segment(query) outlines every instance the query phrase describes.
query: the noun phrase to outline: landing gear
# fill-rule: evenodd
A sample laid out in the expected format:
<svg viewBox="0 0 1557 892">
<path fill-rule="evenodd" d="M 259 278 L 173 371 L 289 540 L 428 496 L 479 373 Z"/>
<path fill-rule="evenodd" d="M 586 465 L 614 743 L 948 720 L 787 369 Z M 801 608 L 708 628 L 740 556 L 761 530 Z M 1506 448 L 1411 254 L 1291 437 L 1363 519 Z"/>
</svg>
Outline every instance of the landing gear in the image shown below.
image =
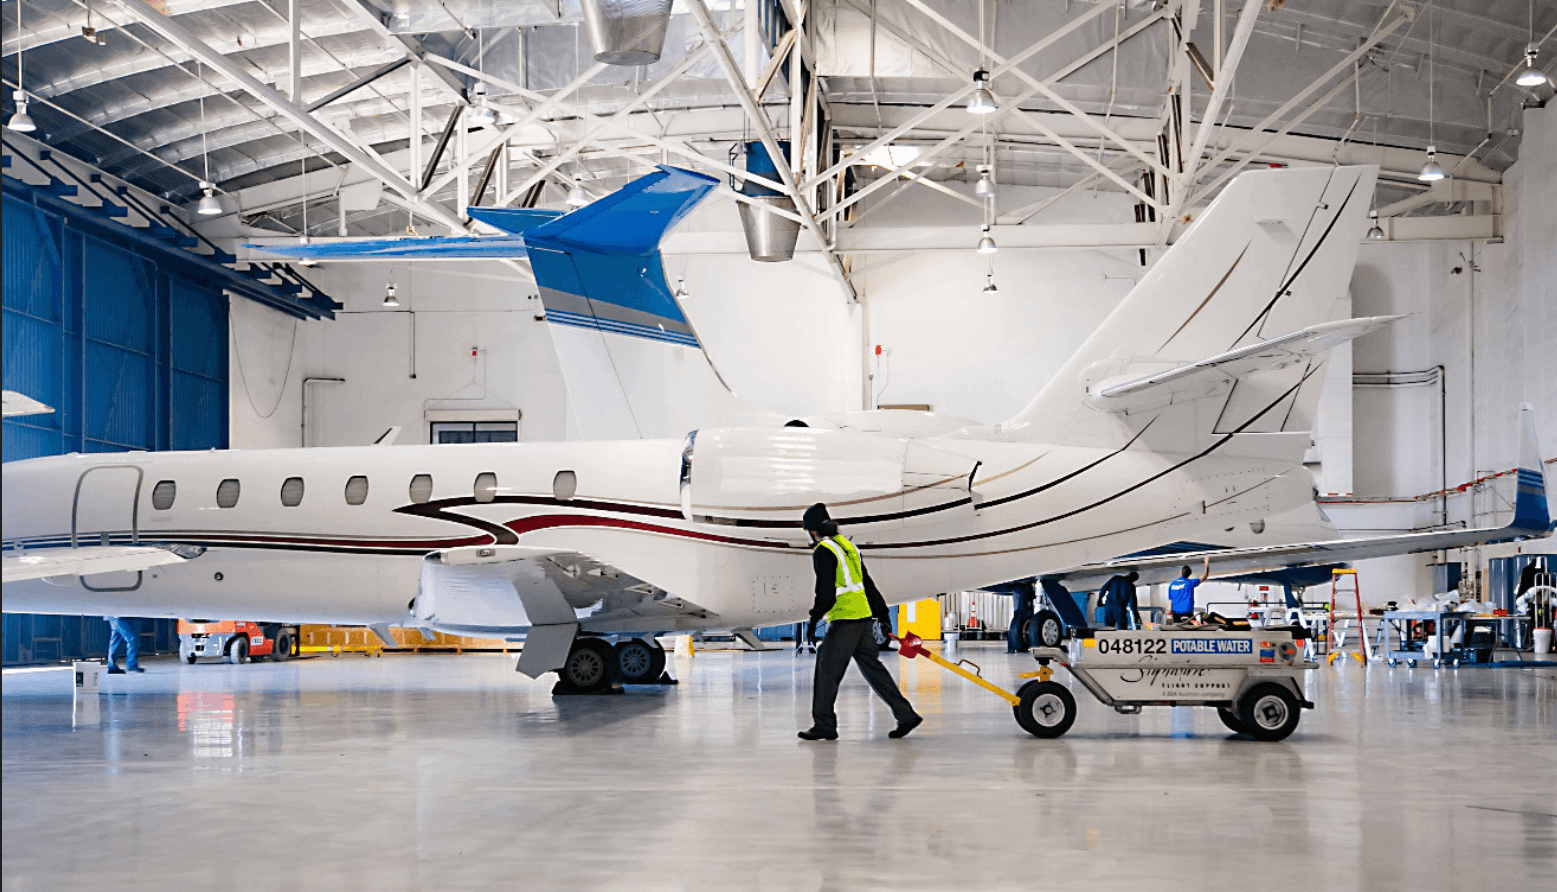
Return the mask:
<svg viewBox="0 0 1557 892">
<path fill-rule="evenodd" d="M 1059 647 L 1065 638 L 1065 627 L 1057 614 L 1053 611 L 1045 609 L 1040 611 L 1030 620 L 1032 639 L 1036 641 L 1035 646 L 1046 647 Z"/>
<path fill-rule="evenodd" d="M 616 666 L 617 658 L 610 644 L 600 639 L 582 637 L 575 640 L 563 666 L 557 670 L 559 678 L 559 687 L 564 693 L 585 694 L 599 693 L 610 686 Z"/>
<path fill-rule="evenodd" d="M 655 642 L 642 639 L 631 639 L 618 644 L 615 648 L 616 669 L 622 684 L 651 684 L 659 682 L 664 672 L 666 661 L 664 649 Z"/>
</svg>

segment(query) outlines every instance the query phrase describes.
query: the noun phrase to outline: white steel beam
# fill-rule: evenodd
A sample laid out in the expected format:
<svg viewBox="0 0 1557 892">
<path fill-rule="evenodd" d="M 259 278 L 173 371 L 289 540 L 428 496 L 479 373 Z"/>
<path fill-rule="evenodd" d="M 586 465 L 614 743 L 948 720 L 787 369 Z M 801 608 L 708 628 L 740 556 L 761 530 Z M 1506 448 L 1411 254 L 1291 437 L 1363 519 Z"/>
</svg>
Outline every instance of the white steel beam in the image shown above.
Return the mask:
<svg viewBox="0 0 1557 892">
<path fill-rule="evenodd" d="M 465 231 L 465 223 L 442 206 L 419 199 L 414 186 L 375 154 L 364 149 L 327 126 L 279 93 L 257 80 L 222 54 L 202 42 L 181 25 L 162 14 L 142 0 L 119 0 L 122 6 L 146 27 L 185 50 L 290 121 L 312 137 L 373 174 L 393 190 L 402 194 L 420 215 L 457 231 Z"/>
<path fill-rule="evenodd" d="M 1194 142 L 1185 160 L 1186 166 L 1180 187 L 1172 201 L 1174 209 L 1180 207 L 1185 193 L 1193 188 L 1201 170 L 1199 163 L 1227 96 L 1244 52 L 1252 35 L 1255 23 L 1264 0 L 1246 0 L 1237 23 L 1224 63 L 1220 61 L 1215 72 L 1215 85 L 1200 123 L 1195 132 Z"/>
</svg>

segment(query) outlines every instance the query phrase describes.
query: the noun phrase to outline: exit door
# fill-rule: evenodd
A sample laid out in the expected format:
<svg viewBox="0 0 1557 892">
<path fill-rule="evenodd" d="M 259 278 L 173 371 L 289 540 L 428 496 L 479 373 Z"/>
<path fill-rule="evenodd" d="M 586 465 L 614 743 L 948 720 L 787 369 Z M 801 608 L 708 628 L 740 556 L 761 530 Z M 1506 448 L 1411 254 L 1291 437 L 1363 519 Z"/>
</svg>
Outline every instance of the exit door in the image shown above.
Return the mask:
<svg viewBox="0 0 1557 892">
<path fill-rule="evenodd" d="M 138 540 L 138 505 L 143 473 L 138 466 L 112 465 L 87 469 L 78 480 L 72 509 L 72 546 L 79 547 L 137 544 Z M 93 591 L 123 591 L 137 589 L 141 583 L 141 573 L 125 571 L 80 576 L 82 586 Z"/>
</svg>

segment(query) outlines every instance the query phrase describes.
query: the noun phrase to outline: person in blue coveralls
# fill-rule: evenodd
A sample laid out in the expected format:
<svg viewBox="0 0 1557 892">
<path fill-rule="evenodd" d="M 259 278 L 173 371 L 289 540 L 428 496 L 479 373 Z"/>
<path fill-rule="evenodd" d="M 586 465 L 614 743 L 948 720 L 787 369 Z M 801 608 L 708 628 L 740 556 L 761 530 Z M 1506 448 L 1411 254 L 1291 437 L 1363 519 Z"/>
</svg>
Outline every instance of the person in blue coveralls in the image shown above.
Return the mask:
<svg viewBox="0 0 1557 892">
<path fill-rule="evenodd" d="M 108 674 L 142 673 L 146 671 L 138 665 L 139 636 L 131 621 L 120 617 L 105 617 L 110 633 L 107 655 Z M 117 654 L 122 648 L 125 653 L 125 668 L 119 668 L 117 664 Z"/>
<path fill-rule="evenodd" d="M 1209 566 L 1209 559 L 1207 559 L 1201 578 L 1192 578 L 1190 566 L 1182 566 L 1181 576 L 1170 583 L 1169 588 L 1171 619 L 1174 623 L 1188 622 L 1193 619 L 1195 590 L 1208 574 Z"/>
<path fill-rule="evenodd" d="M 1139 578 L 1138 572 L 1131 569 L 1128 573 L 1111 577 L 1100 592 L 1105 610 L 1104 617 L 1105 625 L 1115 629 L 1137 629 L 1141 626 L 1136 600 L 1135 583 Z"/>
</svg>

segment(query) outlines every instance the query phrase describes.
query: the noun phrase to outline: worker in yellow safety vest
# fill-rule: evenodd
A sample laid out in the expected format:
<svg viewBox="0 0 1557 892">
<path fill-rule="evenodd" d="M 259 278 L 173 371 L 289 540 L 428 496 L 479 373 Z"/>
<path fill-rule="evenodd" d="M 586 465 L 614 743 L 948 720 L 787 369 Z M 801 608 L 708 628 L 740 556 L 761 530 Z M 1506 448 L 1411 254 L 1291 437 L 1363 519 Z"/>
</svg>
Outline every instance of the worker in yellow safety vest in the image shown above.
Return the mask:
<svg viewBox="0 0 1557 892">
<path fill-rule="evenodd" d="M 813 726 L 797 735 L 804 740 L 834 740 L 838 738 L 835 704 L 838 688 L 852 658 L 874 691 L 889 705 L 898 725 L 887 735 L 893 739 L 905 736 L 923 721 L 913 708 L 879 658 L 871 621 L 877 617 L 890 629 L 885 602 L 870 577 L 854 544 L 840 534 L 825 505 L 819 502 L 806 510 L 801 523 L 813 542 L 813 566 L 816 576 L 815 601 L 810 614 L 811 625 L 824 618 L 830 623 L 817 652 L 812 701 Z"/>
</svg>

